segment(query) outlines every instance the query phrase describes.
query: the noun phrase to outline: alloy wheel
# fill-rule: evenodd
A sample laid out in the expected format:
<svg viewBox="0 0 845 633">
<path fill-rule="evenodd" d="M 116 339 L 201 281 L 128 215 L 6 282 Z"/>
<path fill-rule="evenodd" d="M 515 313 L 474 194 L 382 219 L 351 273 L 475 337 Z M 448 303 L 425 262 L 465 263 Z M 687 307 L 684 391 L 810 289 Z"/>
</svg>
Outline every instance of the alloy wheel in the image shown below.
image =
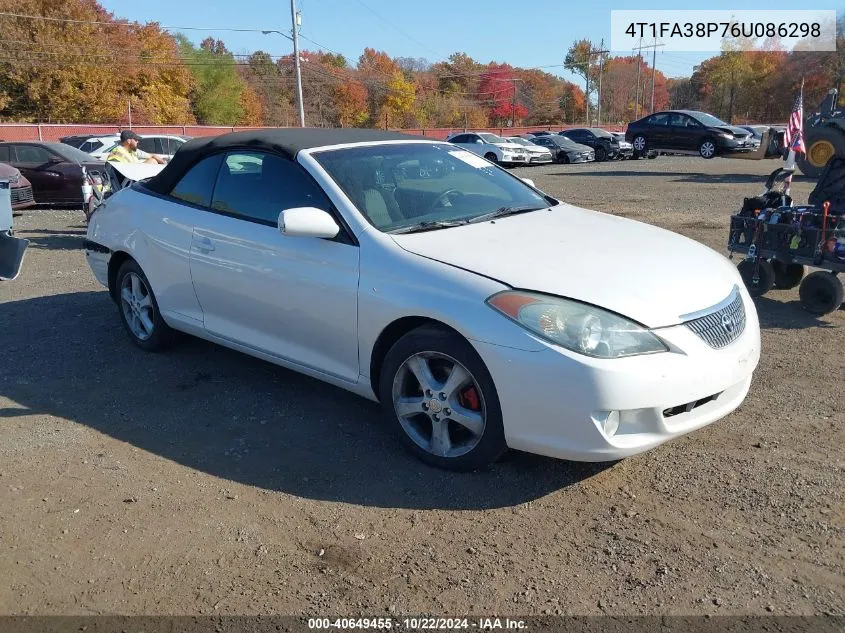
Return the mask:
<svg viewBox="0 0 845 633">
<path fill-rule="evenodd" d="M 633 148 L 639 152 L 644 152 L 646 147 L 646 139 L 642 136 L 637 136 L 633 141 Z"/>
<path fill-rule="evenodd" d="M 152 300 L 150 291 L 143 279 L 136 272 L 129 272 L 123 278 L 120 291 L 121 306 L 127 325 L 134 336 L 141 341 L 146 341 L 152 336 L 154 329 L 154 320 Z"/>
<path fill-rule="evenodd" d="M 715 155 L 716 151 L 715 144 L 711 141 L 707 140 L 702 143 L 700 147 L 700 153 L 702 157 L 707 158 L 711 158 Z"/>
<path fill-rule="evenodd" d="M 453 458 L 467 454 L 477 446 L 483 437 L 486 424 L 486 410 L 482 392 L 472 374 L 461 364 L 450 356 L 437 352 L 419 352 L 406 359 L 396 372 L 392 387 L 392 395 L 394 410 L 403 430 L 414 443 L 427 452 L 438 457 Z"/>
</svg>

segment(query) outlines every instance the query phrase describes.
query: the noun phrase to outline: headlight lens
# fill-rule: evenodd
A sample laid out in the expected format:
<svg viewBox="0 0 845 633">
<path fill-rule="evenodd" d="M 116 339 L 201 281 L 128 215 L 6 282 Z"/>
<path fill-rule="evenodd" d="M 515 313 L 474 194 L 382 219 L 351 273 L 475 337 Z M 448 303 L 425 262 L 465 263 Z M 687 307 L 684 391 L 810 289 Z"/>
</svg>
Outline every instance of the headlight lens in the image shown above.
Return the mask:
<svg viewBox="0 0 845 633">
<path fill-rule="evenodd" d="M 649 330 L 627 319 L 597 307 L 562 298 L 536 293 L 520 291 L 504 291 L 488 298 L 487 304 L 533 333 L 574 352 L 597 358 L 616 358 L 669 351 L 666 345 Z"/>
<path fill-rule="evenodd" d="M 728 133 L 721 133 L 717 136 L 719 136 L 726 139 L 734 139 L 734 137 L 732 134 Z"/>
</svg>

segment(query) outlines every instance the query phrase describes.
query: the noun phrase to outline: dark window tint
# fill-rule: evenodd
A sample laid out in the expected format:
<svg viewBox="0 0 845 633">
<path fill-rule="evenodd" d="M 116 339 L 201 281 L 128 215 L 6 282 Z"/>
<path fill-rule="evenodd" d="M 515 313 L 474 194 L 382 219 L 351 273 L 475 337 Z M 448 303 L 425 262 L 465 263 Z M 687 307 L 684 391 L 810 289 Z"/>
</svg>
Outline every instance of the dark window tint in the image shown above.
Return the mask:
<svg viewBox="0 0 845 633">
<path fill-rule="evenodd" d="M 465 143 L 469 142 L 468 140 L 469 136 L 465 134 L 463 135 L 459 135 L 453 138 L 450 142 L 453 143 Z"/>
<path fill-rule="evenodd" d="M 659 113 L 661 114 L 656 114 L 648 118 L 646 121 L 649 125 L 655 125 L 664 126 L 669 125 L 669 121 L 670 115 L 667 113 Z"/>
<path fill-rule="evenodd" d="M 329 211 L 330 206 L 326 197 L 316 184 L 296 163 L 272 154 L 256 152 L 229 152 L 222 164 L 214 190 L 212 205 L 213 209 L 245 218 L 275 225 L 282 210 L 290 208 L 311 206 Z"/>
<path fill-rule="evenodd" d="M 138 149 L 144 152 L 152 154 L 157 154 L 161 153 L 161 144 L 160 139 L 156 138 L 142 138 L 138 143 Z"/>
<path fill-rule="evenodd" d="M 184 142 L 178 139 L 169 138 L 171 139 L 162 139 L 163 149 L 163 153 L 168 154 L 174 154 Z"/>
<path fill-rule="evenodd" d="M 211 205 L 211 198 L 215 180 L 223 157 L 222 153 L 204 159 L 191 168 L 181 179 L 171 192 L 172 196 L 181 200 L 206 207 Z"/>
<path fill-rule="evenodd" d="M 28 146 L 20 145 L 16 147 L 17 161 L 19 162 L 41 164 L 47 163 L 53 155 L 42 147 L 34 146 Z"/>
<path fill-rule="evenodd" d="M 10 146 L 0 146 L 0 162 L 12 162 L 10 155 Z"/>
</svg>

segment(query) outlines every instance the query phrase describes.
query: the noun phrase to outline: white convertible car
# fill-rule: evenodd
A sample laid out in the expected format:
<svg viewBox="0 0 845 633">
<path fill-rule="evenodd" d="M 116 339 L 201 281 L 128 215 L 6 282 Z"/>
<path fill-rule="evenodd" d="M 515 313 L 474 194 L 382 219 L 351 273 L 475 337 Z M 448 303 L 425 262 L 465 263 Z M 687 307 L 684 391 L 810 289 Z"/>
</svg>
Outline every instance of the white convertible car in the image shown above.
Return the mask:
<svg viewBox="0 0 845 633">
<path fill-rule="evenodd" d="M 628 457 L 713 422 L 733 411 L 745 398 L 761 351 L 757 314 L 736 268 L 725 257 L 694 241 L 652 226 L 564 204 L 484 159 L 448 143 L 371 130 L 300 129 L 241 132 L 187 142 L 159 175 L 115 193 L 94 212 L 88 228 L 87 257 L 95 277 L 108 288 L 131 340 L 148 351 L 165 347 L 180 330 L 304 373 L 382 403 L 384 411 L 406 446 L 422 460 L 445 469 L 472 470 L 497 459 L 508 447 L 572 460 L 603 461 Z"/>
</svg>

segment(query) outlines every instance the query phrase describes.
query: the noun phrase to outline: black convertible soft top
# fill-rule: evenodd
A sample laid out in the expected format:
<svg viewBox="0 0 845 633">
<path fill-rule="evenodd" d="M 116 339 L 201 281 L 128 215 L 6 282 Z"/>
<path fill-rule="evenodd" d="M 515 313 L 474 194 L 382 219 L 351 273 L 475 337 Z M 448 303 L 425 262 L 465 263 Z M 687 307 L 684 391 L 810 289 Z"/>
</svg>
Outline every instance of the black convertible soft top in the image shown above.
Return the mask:
<svg viewBox="0 0 845 633">
<path fill-rule="evenodd" d="M 177 151 L 167 166 L 157 175 L 146 182 L 144 187 L 160 194 L 168 194 L 188 169 L 206 156 L 221 150 L 232 149 L 246 149 L 275 152 L 293 159 L 300 150 L 339 144 L 399 140 L 421 140 L 422 137 L 386 131 L 354 128 L 338 129 L 316 128 L 291 128 L 287 129 L 268 129 L 237 132 L 211 137 L 202 137 L 193 139 L 183 144 Z"/>
</svg>

